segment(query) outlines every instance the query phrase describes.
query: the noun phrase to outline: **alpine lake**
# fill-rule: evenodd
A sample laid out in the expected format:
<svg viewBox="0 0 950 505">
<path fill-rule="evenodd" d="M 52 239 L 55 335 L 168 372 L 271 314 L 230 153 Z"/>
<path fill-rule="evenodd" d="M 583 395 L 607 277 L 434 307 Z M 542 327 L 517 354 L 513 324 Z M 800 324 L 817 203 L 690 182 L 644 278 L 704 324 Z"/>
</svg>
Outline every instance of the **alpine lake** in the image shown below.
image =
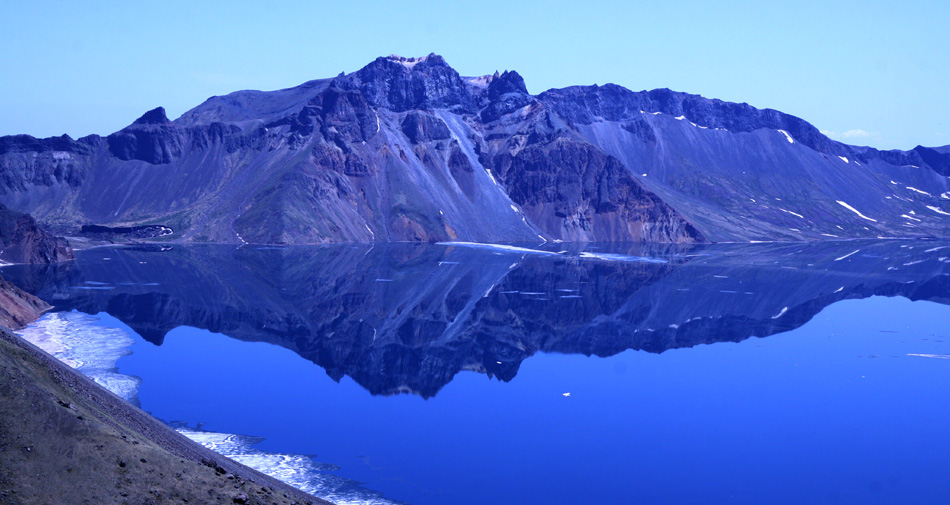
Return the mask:
<svg viewBox="0 0 950 505">
<path fill-rule="evenodd" d="M 148 412 L 205 445 L 335 503 L 439 505 L 488 504 L 874 504 L 950 502 L 950 401 L 950 243 L 926 239 L 800 243 L 726 244 L 703 246 L 590 244 L 402 244 L 289 247 L 156 244 L 88 249 L 64 265 L 3 267 L 2 275 L 56 307 L 21 334 Z"/>
</svg>

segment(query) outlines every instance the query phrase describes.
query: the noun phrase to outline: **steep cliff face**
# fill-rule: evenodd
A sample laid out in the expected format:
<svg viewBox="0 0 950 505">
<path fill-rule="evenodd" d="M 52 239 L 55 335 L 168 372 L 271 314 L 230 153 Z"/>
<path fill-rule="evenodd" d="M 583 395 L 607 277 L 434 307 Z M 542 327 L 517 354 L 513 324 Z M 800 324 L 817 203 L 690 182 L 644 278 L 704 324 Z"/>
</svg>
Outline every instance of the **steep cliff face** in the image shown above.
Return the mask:
<svg viewBox="0 0 950 505">
<path fill-rule="evenodd" d="M 73 259 L 73 252 L 64 238 L 54 236 L 39 227 L 34 219 L 29 215 L 13 211 L 0 204 L 0 260 L 10 263 L 50 263 L 69 260 Z"/>
<path fill-rule="evenodd" d="M 513 71 L 478 77 L 463 77 L 435 54 L 419 58 L 383 57 L 355 72 L 272 92 L 244 91 L 211 98 L 172 122 L 159 107 L 109 137 L 34 139 L 28 136 L 0 137 L 0 202 L 33 215 L 59 232 L 76 232 L 81 225 L 164 226 L 179 240 L 286 244 L 399 241 L 507 241 L 580 240 L 680 242 L 817 239 L 851 237 L 947 235 L 950 228 L 949 150 L 941 148 L 883 152 L 834 142 L 801 119 L 775 111 L 664 90 L 634 92 L 615 85 L 564 88 L 530 96 L 523 78 Z"/>
</svg>

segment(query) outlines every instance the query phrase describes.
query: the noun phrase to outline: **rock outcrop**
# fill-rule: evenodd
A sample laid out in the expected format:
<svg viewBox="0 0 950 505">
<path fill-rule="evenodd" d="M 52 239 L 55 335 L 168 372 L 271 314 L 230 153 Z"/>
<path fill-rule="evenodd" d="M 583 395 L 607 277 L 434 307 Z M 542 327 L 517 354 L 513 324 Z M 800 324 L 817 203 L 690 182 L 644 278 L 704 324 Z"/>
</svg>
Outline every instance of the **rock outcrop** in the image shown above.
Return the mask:
<svg viewBox="0 0 950 505">
<path fill-rule="evenodd" d="M 29 215 L 13 211 L 0 204 L 0 260 L 10 263 L 36 263 L 40 264 L 64 261 L 73 259 L 73 252 L 65 238 L 56 237 L 39 227 L 34 219 Z"/>
<path fill-rule="evenodd" d="M 0 276 L 0 327 L 16 330 L 22 328 L 38 318 L 42 314 L 51 308 L 49 304 L 28 293 Z"/>
</svg>

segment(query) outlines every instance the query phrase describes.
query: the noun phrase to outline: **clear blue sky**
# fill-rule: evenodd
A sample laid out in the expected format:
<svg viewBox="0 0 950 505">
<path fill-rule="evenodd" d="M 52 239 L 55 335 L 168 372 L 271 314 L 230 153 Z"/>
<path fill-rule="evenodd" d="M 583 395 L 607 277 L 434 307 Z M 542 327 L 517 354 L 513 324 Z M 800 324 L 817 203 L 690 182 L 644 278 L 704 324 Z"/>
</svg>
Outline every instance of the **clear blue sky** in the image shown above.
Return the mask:
<svg viewBox="0 0 950 505">
<path fill-rule="evenodd" d="M 802 117 L 838 140 L 888 149 L 950 144 L 950 1 L 732 2 L 534 2 L 500 1 L 454 2 L 186 1 L 168 0 L 160 2 L 5 2 L 0 29 L 0 135 L 27 133 L 35 136 L 107 134 L 126 126 L 145 111 L 161 104 L 173 119 L 208 97 L 242 89 L 277 89 L 358 69 L 378 56 L 440 54 L 463 75 L 479 75 L 510 68 L 522 74 L 531 93 L 577 84 L 614 83 L 636 90 L 662 87 L 779 110 Z"/>
</svg>

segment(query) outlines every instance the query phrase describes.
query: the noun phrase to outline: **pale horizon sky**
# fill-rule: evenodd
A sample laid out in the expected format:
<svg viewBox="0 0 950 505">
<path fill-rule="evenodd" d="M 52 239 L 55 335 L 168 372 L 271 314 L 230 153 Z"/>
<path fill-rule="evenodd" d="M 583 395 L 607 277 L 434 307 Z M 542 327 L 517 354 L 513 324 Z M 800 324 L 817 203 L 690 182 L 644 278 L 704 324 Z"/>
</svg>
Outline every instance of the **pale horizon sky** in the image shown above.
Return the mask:
<svg viewBox="0 0 950 505">
<path fill-rule="evenodd" d="M 784 3 L 742 2 L 484 2 L 459 4 L 428 1 L 402 5 L 396 2 L 188 2 L 173 0 L 162 2 L 118 2 L 62 3 L 46 1 L 9 3 L 0 22 L 3 37 L 0 43 L 0 135 L 27 134 L 39 137 L 105 135 L 125 127 L 147 110 L 163 105 L 173 119 L 210 97 L 244 89 L 279 89 L 361 68 L 378 56 L 440 54 L 463 75 L 481 75 L 509 69 L 521 73 L 531 93 L 573 85 L 616 83 L 634 90 L 666 88 L 785 112 L 805 119 L 837 140 L 886 150 L 950 144 L 950 41 L 944 29 L 950 24 L 950 5 L 933 2 L 864 1 Z"/>
</svg>

